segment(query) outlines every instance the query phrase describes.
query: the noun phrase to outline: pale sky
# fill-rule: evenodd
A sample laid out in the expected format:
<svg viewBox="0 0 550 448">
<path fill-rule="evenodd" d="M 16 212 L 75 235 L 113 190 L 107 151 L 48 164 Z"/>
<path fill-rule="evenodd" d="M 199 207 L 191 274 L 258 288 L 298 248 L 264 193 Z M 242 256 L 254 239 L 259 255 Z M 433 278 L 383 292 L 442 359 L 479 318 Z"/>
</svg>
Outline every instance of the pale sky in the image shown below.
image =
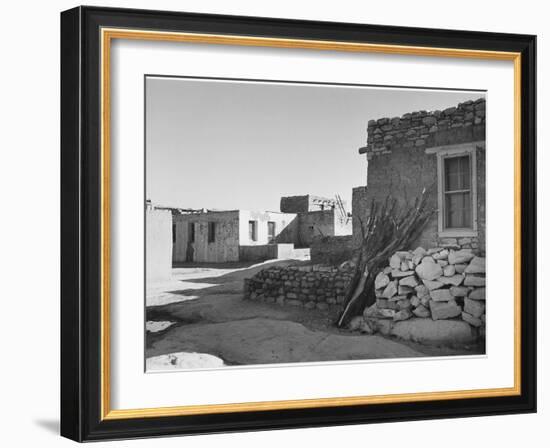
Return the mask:
<svg viewBox="0 0 550 448">
<path fill-rule="evenodd" d="M 366 157 L 358 154 L 358 148 L 366 144 L 367 122 L 371 119 L 400 116 L 408 112 L 443 109 L 464 101 L 484 96 L 484 92 L 447 91 L 269 83 L 147 77 L 146 82 L 146 197 L 156 204 L 186 208 L 242 209 L 279 211 L 280 196 L 310 194 L 333 198 L 338 192 L 351 208 L 352 187 L 365 185 L 367 164 Z"/>
</svg>

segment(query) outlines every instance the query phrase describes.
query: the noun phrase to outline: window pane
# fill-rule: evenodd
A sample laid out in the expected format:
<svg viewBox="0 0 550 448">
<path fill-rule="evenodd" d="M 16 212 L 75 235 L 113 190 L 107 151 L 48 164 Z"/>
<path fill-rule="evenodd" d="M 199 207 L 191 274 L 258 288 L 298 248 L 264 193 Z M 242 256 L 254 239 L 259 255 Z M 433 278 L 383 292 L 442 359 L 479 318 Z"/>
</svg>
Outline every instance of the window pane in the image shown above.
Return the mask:
<svg viewBox="0 0 550 448">
<path fill-rule="evenodd" d="M 445 228 L 472 228 L 471 217 L 471 204 L 470 195 L 469 191 L 464 193 L 445 193 Z"/>
<path fill-rule="evenodd" d="M 459 158 L 448 158 L 444 159 L 445 169 L 445 191 L 451 191 L 458 190 L 458 170 Z"/>
<path fill-rule="evenodd" d="M 461 156 L 459 157 L 446 158 L 444 161 L 445 187 L 445 191 L 453 191 L 470 189 L 470 156 Z"/>
<path fill-rule="evenodd" d="M 470 188 L 470 156 L 459 157 L 459 170 L 458 174 L 459 182 L 459 189 L 465 190 Z"/>
</svg>

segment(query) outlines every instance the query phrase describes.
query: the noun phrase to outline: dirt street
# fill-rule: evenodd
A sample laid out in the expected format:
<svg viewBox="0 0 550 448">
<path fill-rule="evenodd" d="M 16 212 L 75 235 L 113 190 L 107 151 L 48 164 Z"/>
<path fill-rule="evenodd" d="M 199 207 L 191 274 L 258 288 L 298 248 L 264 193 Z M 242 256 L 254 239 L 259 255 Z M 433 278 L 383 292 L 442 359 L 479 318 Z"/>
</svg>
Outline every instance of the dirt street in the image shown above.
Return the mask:
<svg viewBox="0 0 550 448">
<path fill-rule="evenodd" d="M 146 299 L 146 318 L 152 331 L 147 331 L 146 346 L 146 357 L 151 368 L 182 367 L 189 366 L 206 368 L 221 365 L 239 365 L 388 358 L 404 358 L 431 355 L 437 356 L 460 353 L 452 350 L 421 346 L 376 335 L 364 335 L 336 329 L 332 324 L 334 317 L 321 311 L 243 300 L 243 280 L 268 265 L 287 265 L 293 262 L 284 260 L 254 264 L 225 264 L 188 266 L 173 269 L 172 281 L 150 285 Z M 181 356 L 193 356 L 193 364 L 181 363 Z M 208 359 L 218 361 L 212 364 Z"/>
</svg>

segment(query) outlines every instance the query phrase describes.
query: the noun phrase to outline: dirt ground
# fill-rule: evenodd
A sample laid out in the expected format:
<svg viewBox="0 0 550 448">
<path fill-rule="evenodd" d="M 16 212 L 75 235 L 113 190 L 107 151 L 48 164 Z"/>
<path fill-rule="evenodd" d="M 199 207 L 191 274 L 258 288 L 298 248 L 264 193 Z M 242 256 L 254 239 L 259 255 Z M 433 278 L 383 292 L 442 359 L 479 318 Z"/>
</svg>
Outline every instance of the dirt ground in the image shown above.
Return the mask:
<svg viewBox="0 0 550 448">
<path fill-rule="evenodd" d="M 386 358 L 402 358 L 464 354 L 468 352 L 446 348 L 425 346 L 384 337 L 379 335 L 363 335 L 337 329 L 333 324 L 335 316 L 327 312 L 244 300 L 242 292 L 244 279 L 252 276 L 258 271 L 270 265 L 287 265 L 295 262 L 286 260 L 251 264 L 244 263 L 187 265 L 173 269 L 172 281 L 148 285 L 146 300 L 146 319 L 152 328 L 158 326 L 157 332 L 146 332 L 146 358 L 185 353 L 211 355 L 223 361 L 224 365 L 240 365 Z"/>
</svg>

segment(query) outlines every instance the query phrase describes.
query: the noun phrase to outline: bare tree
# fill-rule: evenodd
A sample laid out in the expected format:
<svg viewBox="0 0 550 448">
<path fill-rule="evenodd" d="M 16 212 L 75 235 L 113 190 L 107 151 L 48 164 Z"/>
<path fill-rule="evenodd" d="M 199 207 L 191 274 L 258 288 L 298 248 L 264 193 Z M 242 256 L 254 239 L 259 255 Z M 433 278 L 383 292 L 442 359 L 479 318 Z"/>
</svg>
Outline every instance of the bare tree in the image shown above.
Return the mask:
<svg viewBox="0 0 550 448">
<path fill-rule="evenodd" d="M 390 196 L 381 202 L 371 201 L 370 211 L 365 221 L 361 221 L 362 241 L 355 258 L 356 262 L 355 272 L 346 295 L 344 308 L 337 322 L 337 326 L 342 327 L 346 325 L 351 318 L 362 313 L 365 308 L 373 304 L 375 300 L 374 291 L 374 279 L 387 261 L 390 255 L 399 250 L 404 250 L 417 239 L 436 209 L 428 204 L 428 191 L 424 189 L 413 205 L 400 208 L 396 199 Z"/>
</svg>

